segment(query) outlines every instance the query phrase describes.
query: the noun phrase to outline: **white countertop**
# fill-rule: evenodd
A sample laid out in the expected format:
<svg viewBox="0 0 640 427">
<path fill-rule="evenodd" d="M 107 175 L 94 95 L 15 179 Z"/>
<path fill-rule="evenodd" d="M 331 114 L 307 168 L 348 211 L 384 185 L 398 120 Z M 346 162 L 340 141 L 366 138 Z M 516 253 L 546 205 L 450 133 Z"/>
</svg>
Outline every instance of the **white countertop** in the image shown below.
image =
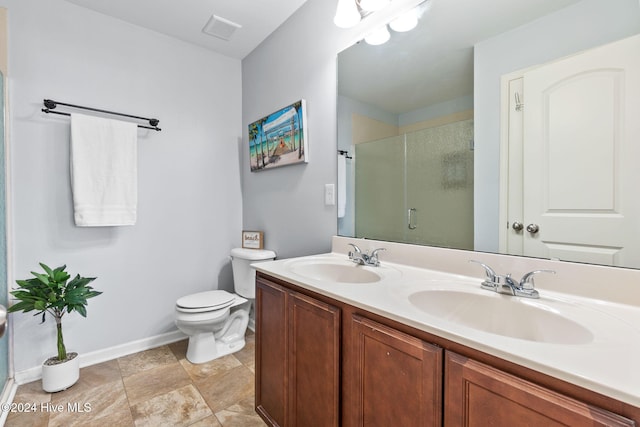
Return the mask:
<svg viewBox="0 0 640 427">
<path fill-rule="evenodd" d="M 364 267 L 373 269 L 382 276 L 382 280 L 371 283 L 342 283 L 315 279 L 307 275 L 296 274 L 295 266 L 312 262 L 353 264 L 342 253 L 329 253 L 320 255 L 271 261 L 253 264 L 257 270 L 307 289 L 408 325 L 418 329 L 476 349 L 633 405 L 640 408 L 640 307 L 606 300 L 559 292 L 539 287 L 540 299 L 525 299 L 497 294 L 480 288 L 483 275 L 480 268 L 476 277 L 455 274 L 397 263 L 381 261 L 381 267 Z M 585 327 L 594 336 L 588 340 L 572 344 L 540 342 L 489 333 L 428 313 L 411 303 L 409 296 L 417 292 L 436 289 L 493 295 L 497 298 L 518 298 L 515 302 L 550 310 Z M 503 320 L 517 328 L 520 320 L 517 315 Z"/>
</svg>

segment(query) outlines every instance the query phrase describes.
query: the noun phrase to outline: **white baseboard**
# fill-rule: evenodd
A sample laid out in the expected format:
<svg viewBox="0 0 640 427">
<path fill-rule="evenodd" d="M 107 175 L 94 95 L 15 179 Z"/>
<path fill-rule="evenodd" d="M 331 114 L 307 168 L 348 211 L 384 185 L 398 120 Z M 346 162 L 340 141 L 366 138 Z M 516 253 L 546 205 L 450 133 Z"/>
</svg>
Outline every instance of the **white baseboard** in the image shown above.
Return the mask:
<svg viewBox="0 0 640 427">
<path fill-rule="evenodd" d="M 8 378 L 6 382 L 0 398 L 0 404 L 2 408 L 5 408 L 5 404 L 9 404 L 13 402 L 13 399 L 17 390 L 18 384 L 12 378 Z M 0 413 L 0 426 L 4 426 L 9 413 L 9 411 L 3 410 Z"/>
<path fill-rule="evenodd" d="M 135 353 L 175 342 L 188 337 L 180 331 L 176 330 L 167 333 L 107 348 L 84 354 L 79 355 L 80 368 L 93 365 Z M 41 379 L 42 375 L 42 368 L 39 366 L 15 373 L 15 382 L 20 385 Z"/>
</svg>

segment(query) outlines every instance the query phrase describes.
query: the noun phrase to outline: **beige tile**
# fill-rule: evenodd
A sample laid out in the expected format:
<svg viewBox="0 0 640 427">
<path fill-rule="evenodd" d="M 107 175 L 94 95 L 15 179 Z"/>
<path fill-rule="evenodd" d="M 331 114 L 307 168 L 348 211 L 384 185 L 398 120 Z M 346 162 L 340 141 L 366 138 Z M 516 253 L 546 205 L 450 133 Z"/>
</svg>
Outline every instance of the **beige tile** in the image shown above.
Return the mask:
<svg viewBox="0 0 640 427">
<path fill-rule="evenodd" d="M 91 392 L 96 387 L 116 382 L 120 384 L 120 388 L 122 388 L 122 379 L 117 360 L 113 360 L 80 369 L 80 378 L 73 386 L 65 390 L 52 394 L 52 401 L 56 402 L 67 399 L 70 395 L 72 400 L 76 396 L 81 396 L 86 393 Z"/>
<path fill-rule="evenodd" d="M 216 416 L 223 427 L 263 427 L 266 425 L 262 419 L 256 414 L 254 415 L 242 414 L 227 410 L 223 410 L 223 411 L 216 413 Z"/>
<path fill-rule="evenodd" d="M 88 427 L 102 427 L 106 426 L 129 427 L 134 427 L 135 425 L 132 417 L 130 408 L 128 406 L 126 409 L 108 413 L 101 417 L 97 418 L 93 418 L 89 416 L 79 415 L 74 416 L 72 419 L 62 420 L 52 420 L 47 427 L 69 426 Z"/>
<path fill-rule="evenodd" d="M 191 379 L 180 363 L 176 361 L 172 364 L 162 365 L 152 369 L 145 370 L 136 374 L 123 378 L 125 389 L 130 405 L 134 405 L 170 391 L 175 390 L 191 383 Z"/>
<path fill-rule="evenodd" d="M 226 409 L 226 410 L 247 415 L 252 415 L 256 414 L 255 409 L 255 400 L 253 394 L 248 397 L 237 402 Z"/>
<path fill-rule="evenodd" d="M 117 360 L 111 360 L 105 362 L 82 368 L 80 371 L 80 382 L 86 383 L 89 386 L 102 384 L 107 382 L 116 381 L 121 379 L 121 374 L 118 362 Z"/>
<path fill-rule="evenodd" d="M 170 344 L 168 344 L 168 346 L 178 360 L 186 359 L 186 354 L 188 346 L 188 339 L 184 339 Z"/>
<path fill-rule="evenodd" d="M 140 403 L 132 407 L 133 418 L 136 426 L 187 426 L 211 416 L 212 412 L 207 405 L 194 386 L 191 384 L 181 388 Z"/>
<path fill-rule="evenodd" d="M 79 381 L 69 389 L 53 394 L 43 392 L 40 380 L 19 387 L 14 399 L 16 403 L 36 403 L 33 412 L 9 413 L 6 425 L 10 427 L 50 427 L 67 426 L 98 427 L 109 426 L 128 427 L 149 425 L 158 426 L 166 425 L 173 426 L 186 425 L 197 427 L 264 426 L 254 410 L 255 335 L 248 330 L 243 350 L 208 363 L 196 365 L 186 361 L 187 339 L 178 342 L 81 369 Z M 47 403 L 64 407 L 61 412 L 46 411 Z"/>
<path fill-rule="evenodd" d="M 251 396 L 238 402 L 235 404 L 215 414 L 219 421 L 223 427 L 262 427 L 266 425 L 254 410 L 255 405 L 253 396 Z"/>
<path fill-rule="evenodd" d="M 37 403 L 35 408 L 29 408 L 27 409 L 22 406 L 16 406 L 16 411 L 8 414 L 5 425 L 9 427 L 48 427 L 49 413 L 41 411 Z"/>
<path fill-rule="evenodd" d="M 215 413 L 227 408 L 235 403 L 250 397 L 254 395 L 254 376 L 249 369 L 242 365 L 209 377 L 204 379 L 195 380 L 194 382 L 200 393 L 205 399 L 211 410 Z"/>
<path fill-rule="evenodd" d="M 252 333 L 245 336 L 246 345 L 239 351 L 232 354 L 243 364 L 247 366 L 255 365 L 255 334 Z"/>
<path fill-rule="evenodd" d="M 216 415 L 212 415 L 210 416 L 190 425 L 190 427 L 222 427 L 222 426 L 218 420 L 215 416 Z"/>
<path fill-rule="evenodd" d="M 12 403 L 15 403 L 14 410 L 7 415 L 6 426 L 25 427 L 47 427 L 49 418 L 49 413 L 42 410 L 41 403 L 47 403 L 51 401 L 51 394 L 43 391 L 41 382 L 40 380 L 19 386 Z"/>
<path fill-rule="evenodd" d="M 45 392 L 42 388 L 42 384 L 40 380 L 25 384 L 19 386 L 14 397 L 14 402 L 27 403 L 37 402 L 38 403 L 43 402 L 47 402 L 51 401 L 51 393 Z"/>
<path fill-rule="evenodd" d="M 103 427 L 107 426 L 128 427 L 134 427 L 135 425 L 132 416 L 131 410 L 128 406 L 127 409 L 107 414 L 103 417 L 98 418 L 94 420 L 88 420 L 83 423 L 78 425 L 82 427 Z"/>
<path fill-rule="evenodd" d="M 97 425 L 132 425 L 132 419 L 122 380 L 118 379 L 101 385 L 97 385 L 91 388 L 75 387 L 65 390 L 65 392 L 57 393 L 52 396 L 52 404 L 61 407 L 62 411 L 50 414 L 49 427 Z M 112 424 L 106 420 L 120 419 L 121 424 Z"/>
<path fill-rule="evenodd" d="M 191 378 L 193 380 L 205 379 L 213 375 L 216 375 L 242 365 L 233 355 L 227 355 L 209 362 L 198 364 L 194 364 L 185 359 L 181 359 L 180 363 Z"/>
<path fill-rule="evenodd" d="M 130 355 L 122 357 L 117 360 L 123 377 L 127 377 L 143 371 L 170 364 L 177 362 L 177 358 L 169 348 L 168 346 L 162 346 L 157 348 L 148 350 Z"/>
</svg>

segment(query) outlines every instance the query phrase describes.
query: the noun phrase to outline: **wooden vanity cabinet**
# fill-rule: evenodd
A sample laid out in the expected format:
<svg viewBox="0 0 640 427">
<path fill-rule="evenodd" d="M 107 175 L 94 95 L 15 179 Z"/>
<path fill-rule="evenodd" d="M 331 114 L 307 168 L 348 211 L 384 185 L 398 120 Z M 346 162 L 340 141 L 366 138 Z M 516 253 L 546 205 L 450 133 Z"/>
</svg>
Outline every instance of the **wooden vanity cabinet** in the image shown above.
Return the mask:
<svg viewBox="0 0 640 427">
<path fill-rule="evenodd" d="M 340 309 L 336 307 L 259 277 L 256 282 L 256 410 L 265 422 L 273 426 L 339 426 L 340 388 Z"/>
<path fill-rule="evenodd" d="M 346 412 L 350 419 L 344 424 L 352 426 L 382 427 L 393 426 L 432 427 L 441 425 L 442 415 L 442 349 L 436 346 L 364 317 L 354 314 L 352 318 L 353 368 L 349 375 L 353 376 L 352 407 Z"/>
<path fill-rule="evenodd" d="M 504 360 L 301 288 L 258 272 L 256 296 L 256 410 L 267 423 L 274 426 L 342 426 L 346 427 L 397 426 L 545 426 L 633 426 L 640 422 L 640 409 Z"/>
<path fill-rule="evenodd" d="M 533 426 L 635 426 L 633 421 L 597 407 L 576 400 L 517 377 L 485 364 L 452 352 L 445 352 L 444 425 L 452 427 L 457 426 L 484 426 L 507 427 L 528 425 Z"/>
</svg>

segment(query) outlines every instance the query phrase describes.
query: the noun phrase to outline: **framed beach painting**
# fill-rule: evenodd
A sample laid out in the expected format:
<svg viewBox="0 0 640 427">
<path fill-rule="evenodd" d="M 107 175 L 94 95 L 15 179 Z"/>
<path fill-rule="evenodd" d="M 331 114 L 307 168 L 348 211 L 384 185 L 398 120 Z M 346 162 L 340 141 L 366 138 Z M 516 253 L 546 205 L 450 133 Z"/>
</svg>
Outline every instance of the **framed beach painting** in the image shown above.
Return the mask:
<svg viewBox="0 0 640 427">
<path fill-rule="evenodd" d="M 308 162 L 308 146 L 305 99 L 301 99 L 248 125 L 250 164 L 250 168 L 252 172 L 284 166 Z"/>
</svg>

